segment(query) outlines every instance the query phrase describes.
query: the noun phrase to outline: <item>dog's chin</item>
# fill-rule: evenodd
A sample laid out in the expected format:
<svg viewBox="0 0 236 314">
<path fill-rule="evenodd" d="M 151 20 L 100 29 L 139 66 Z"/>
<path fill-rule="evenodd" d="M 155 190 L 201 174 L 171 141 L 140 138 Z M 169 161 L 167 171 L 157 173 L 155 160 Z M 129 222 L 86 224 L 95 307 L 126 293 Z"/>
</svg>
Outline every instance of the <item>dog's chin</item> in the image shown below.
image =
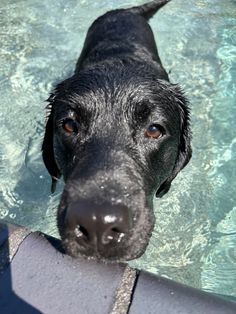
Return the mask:
<svg viewBox="0 0 236 314">
<path fill-rule="evenodd" d="M 84 258 L 88 260 L 93 260 L 105 263 L 110 263 L 125 262 L 139 258 L 145 252 L 148 242 L 141 248 L 139 247 L 138 249 L 133 245 L 129 247 L 121 248 L 111 248 L 108 250 L 102 249 L 104 250 L 95 250 L 86 248 L 86 249 L 77 243 L 76 239 L 64 238 L 66 239 L 62 239 L 62 243 L 65 253 L 75 258 Z"/>
</svg>

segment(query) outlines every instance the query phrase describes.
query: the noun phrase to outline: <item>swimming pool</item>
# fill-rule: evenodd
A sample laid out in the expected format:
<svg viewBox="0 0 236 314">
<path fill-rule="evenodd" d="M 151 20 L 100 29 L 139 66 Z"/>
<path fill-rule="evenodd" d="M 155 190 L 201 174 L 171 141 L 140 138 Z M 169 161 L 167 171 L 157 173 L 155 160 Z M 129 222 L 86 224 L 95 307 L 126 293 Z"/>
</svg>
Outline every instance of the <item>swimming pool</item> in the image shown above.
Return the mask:
<svg viewBox="0 0 236 314">
<path fill-rule="evenodd" d="M 142 257 L 130 264 L 173 279 L 208 291 L 236 297 L 236 126 L 236 0 L 184 0 L 173 0 L 150 21 L 155 34 L 163 64 L 170 73 L 171 81 L 180 83 L 184 88 L 192 104 L 193 146 L 193 157 L 190 163 L 173 182 L 170 192 L 161 199 L 155 200 L 156 226 L 147 251 Z M 54 84 L 71 74 L 82 46 L 87 29 L 95 18 L 109 9 L 144 3 L 146 1 L 130 0 L 102 0 L 98 1 L 86 0 L 23 0 L 1 0 L 0 9 L 0 53 L 1 57 L 0 70 L 0 87 L 1 91 L 0 134 L 1 138 L 0 153 L 0 218 L 52 234 L 57 236 L 55 213 L 63 185 L 62 181 L 54 195 L 50 195 L 50 179 L 43 165 L 40 152 L 44 128 L 44 114 L 45 100 Z"/>
</svg>

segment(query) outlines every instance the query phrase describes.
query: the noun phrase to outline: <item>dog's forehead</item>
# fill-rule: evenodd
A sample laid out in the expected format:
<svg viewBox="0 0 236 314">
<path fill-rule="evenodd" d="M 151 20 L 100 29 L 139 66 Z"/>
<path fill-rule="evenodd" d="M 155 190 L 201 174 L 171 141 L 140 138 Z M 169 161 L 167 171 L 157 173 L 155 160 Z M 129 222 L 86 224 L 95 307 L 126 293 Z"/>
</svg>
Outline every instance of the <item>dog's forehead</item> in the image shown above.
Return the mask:
<svg viewBox="0 0 236 314">
<path fill-rule="evenodd" d="M 162 119 L 166 119 L 166 110 L 163 110 L 163 107 L 161 103 L 151 101 L 151 96 L 147 97 L 145 92 L 140 92 L 140 89 L 131 89 L 119 87 L 114 94 L 104 92 L 100 90 L 96 96 L 93 92 L 81 95 L 77 94 L 74 94 L 65 101 L 67 105 L 60 106 L 59 115 L 65 116 L 70 116 L 74 111 L 80 119 L 85 120 L 89 123 L 102 124 L 100 125 L 117 124 L 126 124 L 135 121 L 139 122 L 147 120 L 150 116 L 162 117 Z"/>
<path fill-rule="evenodd" d="M 66 93 L 58 93 L 55 98 L 54 105 L 55 111 L 67 111 L 69 110 L 89 112 L 93 115 L 97 113 L 100 115 L 107 114 L 105 115 L 120 113 L 132 110 L 135 110 L 135 108 L 140 108 L 144 103 L 146 107 L 148 103 L 147 95 L 145 91 L 141 84 L 128 83 L 122 82 L 119 83 L 113 82 L 108 87 L 105 81 L 103 85 L 91 84 L 92 78 L 88 87 L 87 85 L 86 88 L 80 86 L 79 82 L 76 88 L 72 88 L 68 89 Z"/>
<path fill-rule="evenodd" d="M 101 121 L 113 121 L 120 120 L 125 122 L 131 119 L 135 116 L 144 116 L 152 113 L 158 116 L 168 119 L 172 116 L 174 121 L 179 115 L 178 106 L 174 105 L 175 99 L 173 87 L 168 83 L 156 79 L 154 73 L 145 73 L 136 68 L 131 67 L 129 70 L 121 68 L 108 68 L 104 73 L 104 69 L 96 69 L 81 71 L 79 76 L 73 77 L 66 81 L 58 87 L 56 95 L 56 106 L 55 111 L 61 114 L 70 110 L 74 110 L 79 115 L 89 117 L 97 122 Z"/>
</svg>

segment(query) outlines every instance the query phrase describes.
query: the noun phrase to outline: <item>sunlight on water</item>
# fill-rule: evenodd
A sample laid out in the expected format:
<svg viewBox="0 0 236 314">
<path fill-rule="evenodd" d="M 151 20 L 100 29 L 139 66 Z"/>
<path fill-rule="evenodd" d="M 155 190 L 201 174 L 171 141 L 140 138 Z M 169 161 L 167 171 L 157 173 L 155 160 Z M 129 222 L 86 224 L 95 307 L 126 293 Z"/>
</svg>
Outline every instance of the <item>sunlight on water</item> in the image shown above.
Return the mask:
<svg viewBox="0 0 236 314">
<path fill-rule="evenodd" d="M 171 81 L 180 83 L 184 88 L 192 104 L 193 146 L 193 157 L 190 164 L 174 181 L 170 192 L 161 199 L 155 200 L 156 226 L 147 251 L 142 257 L 131 264 L 187 284 L 213 292 L 232 296 L 236 296 L 236 134 L 236 0 L 173 0 L 150 21 L 157 40 L 160 54 L 165 67 L 170 73 Z M 0 121 L 1 144 L 0 149 L 0 218 L 52 234 L 57 236 L 56 219 L 56 210 L 63 187 L 61 182 L 55 195 L 50 195 L 50 179 L 43 165 L 40 152 L 44 129 L 44 112 L 45 102 L 53 85 L 71 74 L 83 43 L 87 28 L 95 18 L 109 9 L 144 3 L 146 1 L 130 0 L 123 1 L 59 0 L 27 0 L 23 1 L 1 0 L 0 9 L 0 52 L 1 56 L 0 73 L 1 102 Z"/>
</svg>

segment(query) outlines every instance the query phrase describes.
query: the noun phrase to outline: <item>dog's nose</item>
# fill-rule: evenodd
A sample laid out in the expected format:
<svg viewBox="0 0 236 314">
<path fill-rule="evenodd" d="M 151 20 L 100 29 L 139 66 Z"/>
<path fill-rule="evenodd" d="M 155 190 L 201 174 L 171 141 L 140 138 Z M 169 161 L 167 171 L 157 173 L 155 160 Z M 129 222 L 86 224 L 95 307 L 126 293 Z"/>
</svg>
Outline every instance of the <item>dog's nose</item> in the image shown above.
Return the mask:
<svg viewBox="0 0 236 314">
<path fill-rule="evenodd" d="M 128 208 L 122 204 L 115 204 L 115 205 L 106 203 L 100 204 L 96 204 L 86 201 L 82 201 L 74 204 L 73 203 L 68 206 L 66 216 L 67 226 L 70 231 L 74 232 L 78 243 L 85 249 L 89 249 L 101 253 L 110 248 L 116 248 L 129 231 L 131 226 Z"/>
</svg>

